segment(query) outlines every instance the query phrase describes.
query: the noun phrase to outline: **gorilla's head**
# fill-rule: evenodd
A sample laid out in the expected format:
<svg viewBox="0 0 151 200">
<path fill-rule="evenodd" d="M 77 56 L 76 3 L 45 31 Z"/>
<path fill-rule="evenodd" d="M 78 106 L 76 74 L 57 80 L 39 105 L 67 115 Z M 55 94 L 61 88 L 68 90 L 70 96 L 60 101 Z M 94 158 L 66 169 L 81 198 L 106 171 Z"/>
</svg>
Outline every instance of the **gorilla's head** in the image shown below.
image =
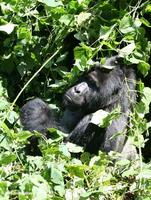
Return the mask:
<svg viewBox="0 0 151 200">
<path fill-rule="evenodd" d="M 110 58 L 106 59 L 106 61 L 103 65 L 97 64 L 88 73 L 81 78 L 79 82 L 72 87 L 65 93 L 64 98 L 64 106 L 70 110 L 76 110 L 80 109 L 84 110 L 89 113 L 90 112 L 94 112 L 99 109 L 105 107 L 109 105 L 114 101 L 115 104 L 115 96 L 118 96 L 119 92 L 122 87 L 123 82 L 124 78 L 124 73 L 121 66 L 120 65 L 119 59 L 117 56 Z"/>
</svg>

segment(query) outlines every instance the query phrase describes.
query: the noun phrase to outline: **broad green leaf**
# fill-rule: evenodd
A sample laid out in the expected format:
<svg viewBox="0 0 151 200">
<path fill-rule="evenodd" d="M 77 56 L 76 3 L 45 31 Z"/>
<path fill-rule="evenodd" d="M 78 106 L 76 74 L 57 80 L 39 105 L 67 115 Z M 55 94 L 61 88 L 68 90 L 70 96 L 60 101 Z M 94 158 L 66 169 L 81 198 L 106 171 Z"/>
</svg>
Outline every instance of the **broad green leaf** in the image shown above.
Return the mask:
<svg viewBox="0 0 151 200">
<path fill-rule="evenodd" d="M 6 153 L 1 153 L 0 156 L 0 165 L 7 165 L 11 163 L 16 160 L 16 155 L 12 153 L 8 152 L 4 152 Z"/>
<path fill-rule="evenodd" d="M 135 17 L 134 23 L 134 27 L 139 28 L 141 25 L 142 24 L 140 19 L 137 17 L 136 19 Z"/>
<path fill-rule="evenodd" d="M 38 169 L 43 169 L 43 158 L 40 156 L 27 156 L 27 162 L 31 169 L 35 170 L 34 171 Z"/>
<path fill-rule="evenodd" d="M 138 70 L 145 76 L 147 75 L 150 69 L 150 64 L 149 64 L 144 61 L 140 62 L 139 62 L 138 66 Z"/>
<path fill-rule="evenodd" d="M 24 194 L 25 193 L 29 195 L 29 194 L 32 195 L 32 199 L 35 200 L 44 200 L 49 199 L 48 197 L 51 191 L 50 192 L 50 188 L 47 181 L 39 174 L 34 173 L 32 174 L 22 174 L 22 178 L 18 181 L 20 191 Z M 28 197 L 27 195 L 27 197 L 26 200 Z"/>
<path fill-rule="evenodd" d="M 76 17 L 76 21 L 79 26 L 86 21 L 91 17 L 91 13 L 83 12 L 82 12 Z"/>
<path fill-rule="evenodd" d="M 109 38 L 110 34 L 112 34 L 113 31 L 116 25 L 115 23 L 115 25 L 111 26 L 113 27 L 101 26 L 99 34 L 99 40 L 102 39 L 103 40 L 107 40 Z"/>
<path fill-rule="evenodd" d="M 17 35 L 19 40 L 24 40 L 25 38 L 28 43 L 31 39 L 31 31 L 25 27 L 19 27 L 19 29 L 17 31 Z"/>
<path fill-rule="evenodd" d="M 67 189 L 65 195 L 65 200 L 79 200 L 82 198 L 80 198 L 83 193 L 85 193 L 85 190 L 82 188 L 74 188 L 72 189 Z"/>
<path fill-rule="evenodd" d="M 62 15 L 59 20 L 60 22 L 61 23 L 66 25 L 67 26 L 70 24 L 73 19 L 72 15 L 68 14 L 69 15 Z"/>
<path fill-rule="evenodd" d="M 48 198 L 49 190 L 48 185 L 44 183 L 42 183 L 38 186 L 36 185 L 35 187 L 34 184 L 32 189 L 33 197 L 32 199 L 34 200 L 38 200 L 36 199 L 40 200 L 44 200 L 48 199 L 47 196 Z"/>
<path fill-rule="evenodd" d="M 119 107 L 117 108 L 111 112 L 109 113 L 108 113 L 105 111 L 102 112 L 102 110 L 99 110 L 97 114 L 97 111 L 92 118 L 92 120 L 94 123 L 94 124 L 98 125 L 98 122 L 99 124 L 99 126 L 102 127 L 108 127 L 111 123 L 113 119 L 117 119 L 119 116 L 120 112 L 120 108 Z M 101 122 L 99 123 L 99 120 Z"/>
<path fill-rule="evenodd" d="M 6 137 L 2 134 L 0 134 L 0 148 L 2 148 L 6 150 L 11 151 L 11 144 L 8 139 L 7 137 Z"/>
<path fill-rule="evenodd" d="M 92 114 L 91 123 L 96 124 L 96 125 L 103 124 L 103 120 L 107 117 L 109 113 L 103 110 L 100 110 L 96 111 L 96 112 Z"/>
<path fill-rule="evenodd" d="M 129 55 L 133 52 L 136 47 L 134 42 L 133 42 L 129 44 L 123 48 L 119 50 L 119 56 L 121 57 L 125 57 Z"/>
<path fill-rule="evenodd" d="M 136 30 L 135 29 L 133 26 L 133 21 L 131 17 L 132 16 L 124 16 L 121 20 L 119 26 L 119 30 L 124 34 L 130 33 Z"/>
<path fill-rule="evenodd" d="M 122 166 L 125 166 L 130 164 L 130 160 L 124 159 L 122 159 L 118 161 L 117 160 L 116 165 Z"/>
<path fill-rule="evenodd" d="M 1 25 L 0 27 L 0 31 L 6 32 L 7 34 L 11 34 L 16 26 L 18 26 L 16 24 L 8 23 L 9 24 Z"/>
<path fill-rule="evenodd" d="M 67 145 L 68 151 L 74 153 L 78 153 L 83 152 L 83 148 L 75 144 L 69 142 L 65 145 Z"/>
<path fill-rule="evenodd" d="M 6 98 L 5 100 L 2 96 L 0 99 L 0 111 L 2 111 L 6 109 L 7 107 L 8 109 L 9 104 L 6 100 Z"/>
<path fill-rule="evenodd" d="M 59 149 L 63 154 L 65 156 L 69 158 L 71 157 L 71 155 L 68 150 L 68 148 L 66 144 L 61 144 L 60 146 L 59 144 Z"/>
<path fill-rule="evenodd" d="M 139 117 L 143 118 L 145 114 L 149 113 L 149 106 L 151 102 L 151 88 L 147 87 L 144 87 L 143 91 L 142 92 L 142 97 L 141 101 L 136 104 L 136 109 L 137 113 L 139 116 Z"/>
<path fill-rule="evenodd" d="M 140 61 L 140 59 L 135 58 L 132 54 L 132 57 L 128 59 L 131 63 L 136 64 L 138 64 Z"/>
<path fill-rule="evenodd" d="M 143 118 L 145 113 L 145 109 L 146 109 L 145 105 L 141 100 L 140 102 L 136 104 L 136 111 L 140 118 Z"/>
<path fill-rule="evenodd" d="M 18 114 L 14 111 L 11 111 L 8 116 L 7 119 L 12 125 L 18 118 Z"/>
<path fill-rule="evenodd" d="M 151 179 L 151 170 L 149 169 L 142 169 L 144 170 L 140 172 L 136 178 L 139 179 L 143 178 L 146 179 Z"/>
<path fill-rule="evenodd" d="M 88 46 L 83 43 L 81 43 L 81 47 L 79 47 L 79 46 L 74 49 L 74 51 L 75 59 L 80 59 L 82 56 L 86 56 L 88 60 L 92 57 L 93 53 L 93 52 L 95 49 L 89 46 Z"/>
<path fill-rule="evenodd" d="M 28 131 L 23 131 L 18 134 L 17 135 L 16 141 L 17 139 L 17 141 L 21 142 L 28 141 L 26 140 L 32 136 L 34 134 Z"/>
<path fill-rule="evenodd" d="M 82 43 L 81 46 L 82 47 L 76 47 L 74 50 L 75 64 L 74 64 L 79 70 L 80 71 L 84 71 L 88 69 L 89 69 L 89 61 L 93 56 L 93 52 L 95 49 Z"/>
<path fill-rule="evenodd" d="M 150 28 L 151 28 L 151 23 L 146 19 L 142 17 L 141 20 L 142 23 L 146 26 Z"/>
<path fill-rule="evenodd" d="M 67 167 L 67 168 L 69 172 L 72 176 L 76 176 L 82 178 L 84 178 L 84 169 L 85 169 L 84 165 L 71 165 Z"/>
<path fill-rule="evenodd" d="M 64 184 L 62 185 L 58 185 L 54 186 L 55 191 L 57 191 L 61 197 L 65 194 L 65 189 Z"/>
<path fill-rule="evenodd" d="M 80 5 L 82 3 L 86 0 L 77 0 Z"/>
<path fill-rule="evenodd" d="M 100 160 L 100 156 L 96 156 L 92 157 L 92 159 L 90 161 L 89 166 L 92 167 Z"/>
<path fill-rule="evenodd" d="M 148 4 L 145 9 L 145 12 L 150 13 L 151 13 L 151 4 Z"/>
<path fill-rule="evenodd" d="M 51 168 L 51 181 L 56 184 L 61 185 L 63 185 L 64 184 L 62 172 L 56 168 L 56 167 L 52 165 Z"/>
<path fill-rule="evenodd" d="M 56 141 L 57 142 L 61 140 L 61 138 L 62 140 L 64 136 L 66 136 L 63 132 L 55 128 L 48 128 L 51 138 L 54 142 Z"/>
<path fill-rule="evenodd" d="M 0 199 L 3 200 L 8 200 L 9 199 L 8 188 L 9 186 L 8 181 L 5 181 L 1 180 L 0 183 Z"/>
<path fill-rule="evenodd" d="M 149 113 L 149 105 L 151 102 L 151 88 L 147 87 L 145 87 L 143 91 L 142 103 L 143 102 L 145 106 L 145 109 L 146 113 Z"/>
<path fill-rule="evenodd" d="M 131 168 L 132 169 L 129 169 L 125 171 L 122 173 L 122 177 L 129 177 L 134 176 L 138 173 L 135 169 Z"/>
<path fill-rule="evenodd" d="M 47 6 L 54 7 L 63 6 L 62 1 L 60 0 L 38 0 L 38 1 L 47 5 Z"/>
</svg>

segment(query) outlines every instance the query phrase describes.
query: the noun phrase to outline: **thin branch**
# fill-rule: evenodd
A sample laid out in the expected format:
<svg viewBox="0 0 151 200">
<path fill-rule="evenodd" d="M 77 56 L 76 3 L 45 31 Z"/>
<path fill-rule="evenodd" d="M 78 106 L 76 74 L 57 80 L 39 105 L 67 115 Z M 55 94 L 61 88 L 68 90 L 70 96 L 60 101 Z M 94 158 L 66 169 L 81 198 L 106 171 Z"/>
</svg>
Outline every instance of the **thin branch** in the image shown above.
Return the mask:
<svg viewBox="0 0 151 200">
<path fill-rule="evenodd" d="M 12 111 L 15 104 L 18 99 L 25 89 L 30 83 L 38 74 L 53 58 L 57 55 L 61 48 L 61 46 L 49 59 L 45 61 L 43 65 L 37 70 L 39 71 L 35 71 L 37 72 L 31 77 L 20 91 L 14 100 L 5 116 L 3 120 L 1 126 L 7 118 L 10 112 Z"/>
</svg>

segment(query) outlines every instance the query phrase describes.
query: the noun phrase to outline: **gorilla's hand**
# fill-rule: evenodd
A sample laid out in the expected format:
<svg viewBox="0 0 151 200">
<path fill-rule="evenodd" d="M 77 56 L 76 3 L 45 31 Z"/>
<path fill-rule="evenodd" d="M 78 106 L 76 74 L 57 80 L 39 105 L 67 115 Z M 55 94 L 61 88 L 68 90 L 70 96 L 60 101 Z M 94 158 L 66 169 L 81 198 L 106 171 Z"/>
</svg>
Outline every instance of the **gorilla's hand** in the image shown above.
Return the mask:
<svg viewBox="0 0 151 200">
<path fill-rule="evenodd" d="M 47 104 L 45 102 L 38 98 L 31 100 L 26 103 L 22 108 L 21 110 L 20 117 L 21 122 L 24 127 L 25 130 L 33 131 L 35 130 L 40 132 L 45 133 L 47 128 L 56 127 L 56 120 L 54 120 L 53 114 L 51 110 Z"/>
</svg>

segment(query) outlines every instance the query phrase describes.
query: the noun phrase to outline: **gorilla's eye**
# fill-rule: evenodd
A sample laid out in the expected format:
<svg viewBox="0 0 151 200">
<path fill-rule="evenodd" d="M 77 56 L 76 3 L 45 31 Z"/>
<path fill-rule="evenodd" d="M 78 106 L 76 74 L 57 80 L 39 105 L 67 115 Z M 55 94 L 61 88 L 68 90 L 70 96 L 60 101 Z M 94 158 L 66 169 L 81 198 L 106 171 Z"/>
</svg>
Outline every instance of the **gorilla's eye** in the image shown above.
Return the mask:
<svg viewBox="0 0 151 200">
<path fill-rule="evenodd" d="M 96 88 L 98 88 L 99 87 L 98 82 L 96 78 L 89 76 L 91 77 L 88 77 L 87 81 L 88 79 L 88 84 L 93 87 Z"/>
</svg>

